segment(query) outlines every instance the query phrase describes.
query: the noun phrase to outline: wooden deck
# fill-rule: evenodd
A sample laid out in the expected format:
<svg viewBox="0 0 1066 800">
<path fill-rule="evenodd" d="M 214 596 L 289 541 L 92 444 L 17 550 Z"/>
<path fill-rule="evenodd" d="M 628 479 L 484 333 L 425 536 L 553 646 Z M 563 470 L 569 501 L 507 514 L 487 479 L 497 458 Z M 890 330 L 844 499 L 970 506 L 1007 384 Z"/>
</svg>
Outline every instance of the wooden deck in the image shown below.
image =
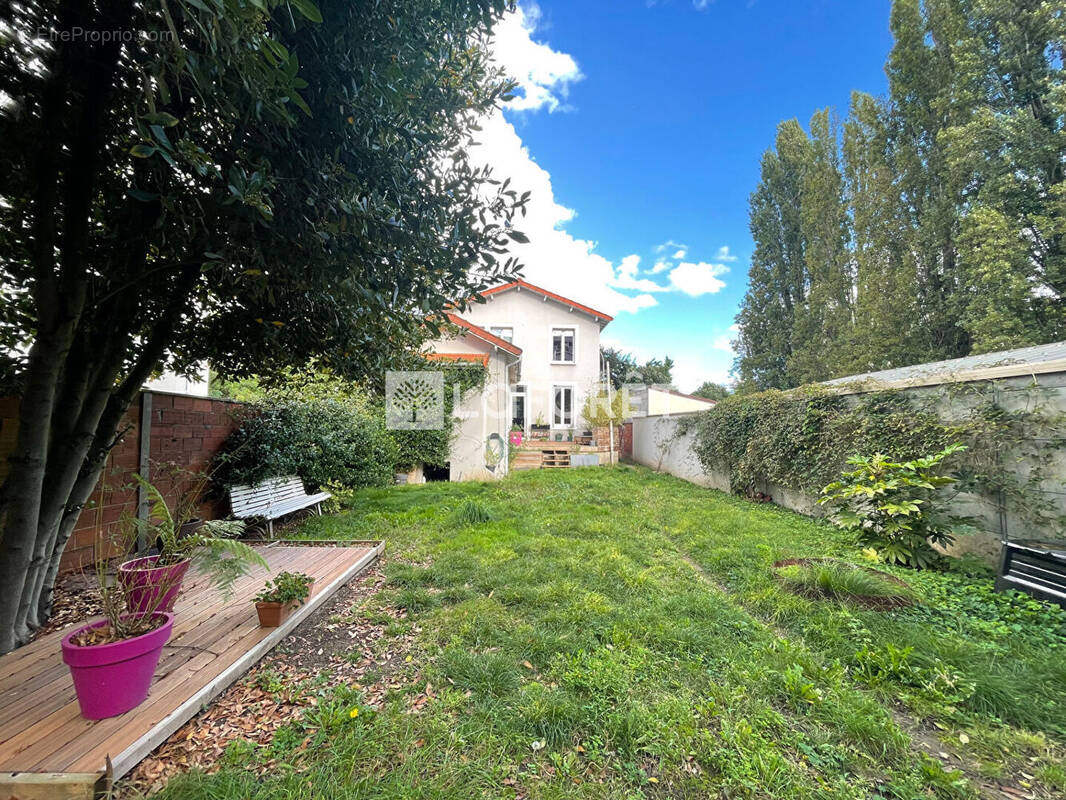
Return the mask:
<svg viewBox="0 0 1066 800">
<path fill-rule="evenodd" d="M 292 543 L 265 545 L 261 551 L 275 574 L 283 570 L 304 572 L 316 578 L 312 597 L 278 629 L 260 629 L 252 601 L 267 575 L 261 568 L 237 582 L 234 597 L 227 601 L 207 585 L 203 576 L 192 576 L 178 602 L 173 635 L 164 651 L 148 698 L 140 707 L 115 718 L 89 722 L 80 716 L 69 671 L 61 659 L 60 640 L 70 629 L 50 634 L 0 658 L 0 798 L 93 796 L 68 789 L 123 775 L 199 711 L 201 707 L 249 669 L 332 594 L 373 561 L 382 552 L 383 544 L 361 542 L 346 546 L 309 546 Z M 112 774 L 105 777 L 109 762 Z"/>
</svg>

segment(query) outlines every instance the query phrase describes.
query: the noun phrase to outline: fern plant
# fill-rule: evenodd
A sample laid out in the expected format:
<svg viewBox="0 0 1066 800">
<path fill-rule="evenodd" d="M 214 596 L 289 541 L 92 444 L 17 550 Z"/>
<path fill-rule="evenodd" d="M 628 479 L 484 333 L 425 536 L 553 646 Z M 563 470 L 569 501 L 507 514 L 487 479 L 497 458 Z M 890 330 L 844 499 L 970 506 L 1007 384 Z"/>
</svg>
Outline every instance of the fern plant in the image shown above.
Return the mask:
<svg viewBox="0 0 1066 800">
<path fill-rule="evenodd" d="M 205 522 L 194 534 L 179 536 L 181 527 L 188 520 L 185 513 L 174 514 L 160 491 L 152 483 L 135 473 L 133 478 L 148 496 L 150 512 L 147 519 L 136 519 L 134 523 L 140 541 L 155 541 L 158 545 L 159 553 L 156 566 L 174 565 L 190 558 L 193 566 L 208 576 L 214 586 L 226 597 L 231 596 L 235 581 L 248 573 L 251 567 L 258 566 L 269 569 L 268 564 L 256 550 L 238 539 L 245 531 L 245 522 L 238 520 L 214 520 Z M 202 485 L 195 488 L 195 497 L 199 496 Z"/>
</svg>

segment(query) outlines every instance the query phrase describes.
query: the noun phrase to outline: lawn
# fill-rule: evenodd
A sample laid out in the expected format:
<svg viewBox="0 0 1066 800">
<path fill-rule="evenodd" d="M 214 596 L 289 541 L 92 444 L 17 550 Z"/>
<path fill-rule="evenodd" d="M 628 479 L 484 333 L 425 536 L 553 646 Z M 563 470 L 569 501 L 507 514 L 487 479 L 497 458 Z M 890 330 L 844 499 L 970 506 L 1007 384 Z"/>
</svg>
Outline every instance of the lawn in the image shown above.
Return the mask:
<svg viewBox="0 0 1066 800">
<path fill-rule="evenodd" d="M 791 594 L 775 576 L 771 565 L 779 559 L 827 555 L 862 561 L 845 534 L 792 513 L 713 492 L 640 468 L 531 471 L 493 484 L 442 484 L 362 491 L 347 500 L 342 514 L 309 520 L 300 533 L 311 538 L 386 539 L 388 588 L 369 599 L 359 613 L 387 626 L 379 646 L 388 650 L 390 640 L 411 642 L 404 658 L 388 660 L 374 678 L 385 687 L 385 703 L 369 703 L 368 687 L 314 682 L 315 705 L 268 747 L 231 745 L 217 774 L 192 773 L 173 780 L 163 795 L 175 798 L 598 798 L 810 797 L 887 798 L 1010 796 L 1055 797 L 1066 791 L 1066 613 L 1017 595 L 995 595 L 987 574 L 893 572 L 911 585 L 919 601 L 912 607 L 882 612 Z M 1004 783 L 1013 796 L 993 791 Z"/>
</svg>

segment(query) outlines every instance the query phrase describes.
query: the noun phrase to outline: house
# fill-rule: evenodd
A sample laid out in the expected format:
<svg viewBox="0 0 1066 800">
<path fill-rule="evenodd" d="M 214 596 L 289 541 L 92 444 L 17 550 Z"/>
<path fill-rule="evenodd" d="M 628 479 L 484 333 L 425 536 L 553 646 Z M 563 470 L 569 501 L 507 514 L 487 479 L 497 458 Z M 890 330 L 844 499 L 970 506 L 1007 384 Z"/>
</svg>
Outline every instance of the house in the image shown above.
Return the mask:
<svg viewBox="0 0 1066 800">
<path fill-rule="evenodd" d="M 597 390 L 600 380 L 600 333 L 613 317 L 576 301 L 519 279 L 482 292 L 483 303 L 473 303 L 461 314 L 448 314 L 454 332 L 430 343 L 429 359 L 480 359 L 490 370 L 485 390 L 479 398 L 473 392 L 458 405 L 459 422 L 452 446 L 448 473 L 451 480 L 480 479 L 506 474 L 506 439 L 514 426 L 528 435 L 533 426 L 547 426 L 550 431 L 568 436 L 588 428 L 580 414 L 586 397 Z M 503 444 L 503 462 L 495 463 L 497 444 Z"/>
<path fill-rule="evenodd" d="M 626 387 L 629 399 L 630 417 L 638 417 L 681 414 L 710 410 L 716 405 L 715 401 L 680 392 L 667 386 L 651 384 L 647 385 L 630 385 Z"/>
</svg>

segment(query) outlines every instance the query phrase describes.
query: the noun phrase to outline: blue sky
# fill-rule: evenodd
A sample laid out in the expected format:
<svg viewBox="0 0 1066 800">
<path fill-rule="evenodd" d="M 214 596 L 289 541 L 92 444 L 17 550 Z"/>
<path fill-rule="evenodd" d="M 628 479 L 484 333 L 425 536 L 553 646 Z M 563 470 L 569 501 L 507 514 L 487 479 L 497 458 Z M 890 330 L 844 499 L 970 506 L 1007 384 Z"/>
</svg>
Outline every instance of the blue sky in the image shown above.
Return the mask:
<svg viewBox="0 0 1066 800">
<path fill-rule="evenodd" d="M 643 357 L 669 354 L 679 363 L 674 376 L 681 390 L 692 390 L 702 379 L 724 380 L 731 365 L 730 328 L 746 284 L 751 241 L 747 223 L 747 198 L 757 182 L 760 155 L 772 142 L 778 122 L 796 116 L 804 125 L 814 111 L 829 104 L 845 114 L 852 88 L 879 94 L 887 90 L 883 67 L 891 42 L 888 24 L 890 0 L 656 0 L 543 0 L 523 3 L 517 15 L 503 24 L 494 43 L 496 56 L 522 83 L 521 98 L 486 127 L 484 159 L 535 194 L 526 230 L 534 240 L 518 252 L 526 264 L 526 279 L 616 315 L 603 337 Z"/>
</svg>

